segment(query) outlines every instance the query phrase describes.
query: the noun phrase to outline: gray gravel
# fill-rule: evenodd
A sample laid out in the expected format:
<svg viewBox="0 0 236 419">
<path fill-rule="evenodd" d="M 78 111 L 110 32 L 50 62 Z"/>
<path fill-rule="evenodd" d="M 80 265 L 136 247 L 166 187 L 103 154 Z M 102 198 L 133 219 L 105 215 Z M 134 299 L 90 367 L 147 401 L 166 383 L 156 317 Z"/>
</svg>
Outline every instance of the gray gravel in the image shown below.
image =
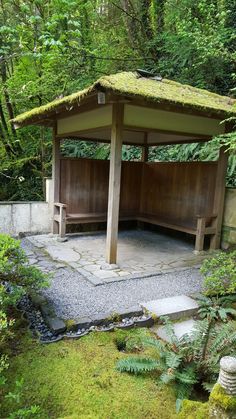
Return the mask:
<svg viewBox="0 0 236 419">
<path fill-rule="evenodd" d="M 95 287 L 90 284 L 82 277 L 78 273 L 68 269 L 57 272 L 49 288 L 43 292 L 53 305 L 57 315 L 65 319 L 75 319 L 81 316 L 92 316 L 103 313 L 110 313 L 128 309 L 140 303 L 160 298 L 184 294 L 189 295 L 200 291 L 202 280 L 198 269 L 192 269 L 160 275 L 154 277 L 139 279 L 133 279 L 125 281 L 112 283 Z"/>
<path fill-rule="evenodd" d="M 201 291 L 202 279 L 198 268 L 192 268 L 145 278 L 137 278 L 120 281 L 97 286 L 93 286 L 92 284 L 76 271 L 68 267 L 60 267 L 60 264 L 56 264 L 49 260 L 41 250 L 35 248 L 23 239 L 22 246 L 28 253 L 33 253 L 30 257 L 37 257 L 39 265 L 47 271 L 53 271 L 54 275 L 51 281 L 50 286 L 42 291 L 52 305 L 58 317 L 65 319 L 74 319 L 85 316 L 94 316 L 105 313 L 110 314 L 116 312 L 126 311 L 134 307 L 143 302 L 147 302 L 151 300 L 183 294 L 188 295 Z"/>
</svg>

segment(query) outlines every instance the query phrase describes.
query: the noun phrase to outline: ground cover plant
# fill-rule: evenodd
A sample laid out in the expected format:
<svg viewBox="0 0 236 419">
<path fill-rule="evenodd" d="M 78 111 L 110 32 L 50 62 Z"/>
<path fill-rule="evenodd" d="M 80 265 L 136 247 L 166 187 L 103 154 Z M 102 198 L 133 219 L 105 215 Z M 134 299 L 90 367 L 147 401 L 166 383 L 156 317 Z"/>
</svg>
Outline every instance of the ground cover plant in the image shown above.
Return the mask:
<svg viewBox="0 0 236 419">
<path fill-rule="evenodd" d="M 234 306 L 236 299 L 236 251 L 227 253 L 219 252 L 209 259 L 204 260 L 200 271 L 204 276 L 204 286 L 205 294 L 198 296 L 199 308 L 198 312 L 199 320 L 195 322 L 195 326 L 191 335 L 185 335 L 178 339 L 174 332 L 174 324 L 165 317 L 161 319 L 164 323 L 169 342 L 154 338 L 145 339 L 142 343 L 144 347 L 152 346 L 157 350 L 153 358 L 137 356 L 127 357 L 117 363 L 117 369 L 121 372 L 137 374 L 157 373 L 157 382 L 162 385 L 173 383 L 175 390 L 177 412 L 181 408 L 183 400 L 194 396 L 194 389 L 199 385 L 204 389 L 210 391 L 217 380 L 219 369 L 219 362 L 222 356 L 235 355 L 236 349 L 236 329 L 234 320 L 236 313 Z"/>
<path fill-rule="evenodd" d="M 39 407 L 35 405 L 27 407 L 29 404 L 21 406 L 21 391 L 25 380 L 17 378 L 14 382 L 14 388 L 9 392 L 5 392 L 4 389 L 6 382 L 5 374 L 10 364 L 9 352 L 11 352 L 12 342 L 19 323 L 15 318 L 19 318 L 19 312 L 16 311 L 17 304 L 24 294 L 40 288 L 47 284 L 46 277 L 39 269 L 27 265 L 27 258 L 18 241 L 5 234 L 0 234 L 0 394 L 4 392 L 4 398 L 16 401 L 16 410 L 9 412 L 9 418 L 20 418 L 37 416 L 39 412 Z"/>
<path fill-rule="evenodd" d="M 64 341 L 48 345 L 43 345 L 32 339 L 26 329 L 21 329 L 16 339 L 16 345 L 10 360 L 10 365 L 6 373 L 6 392 L 14 391 L 14 382 L 19 376 L 24 379 L 24 385 L 21 394 L 21 402 L 30 405 L 36 405 L 40 407 L 40 418 L 93 418 L 138 419 L 143 417 L 156 418 L 158 413 L 160 418 L 167 419 L 177 418 L 175 411 L 175 398 L 172 389 L 162 389 L 157 387 L 155 381 L 152 377 L 147 378 L 120 374 L 115 368 L 115 363 L 125 355 L 117 349 L 117 339 L 121 339 L 120 331 L 108 333 L 92 333 L 80 340 Z M 137 329 L 122 333 L 122 340 L 127 339 L 133 350 L 138 351 L 140 340 L 151 335 L 144 329 Z M 8 417 L 9 413 L 17 408 L 17 401 L 2 398 L 1 417 Z"/>
<path fill-rule="evenodd" d="M 217 324 L 214 317 L 208 317 L 203 320 L 197 321 L 194 330 L 191 335 L 185 335 L 179 339 L 175 336 L 173 325 L 168 318 L 162 318 L 165 325 L 166 332 L 170 342 L 163 342 L 162 340 L 155 338 L 144 339 L 142 344 L 147 347 L 151 346 L 156 349 L 154 357 L 132 356 L 120 360 L 117 364 L 117 369 L 121 372 L 126 372 L 138 375 L 150 373 L 154 371 L 157 373 L 157 383 L 163 385 L 173 383 L 176 396 L 176 405 L 177 411 L 179 411 L 183 400 L 194 396 L 194 390 L 198 384 L 207 390 L 211 390 L 218 377 L 219 369 L 219 361 L 222 356 L 234 354 L 236 349 L 236 333 L 235 324 L 232 320 L 224 324 Z"/>
</svg>

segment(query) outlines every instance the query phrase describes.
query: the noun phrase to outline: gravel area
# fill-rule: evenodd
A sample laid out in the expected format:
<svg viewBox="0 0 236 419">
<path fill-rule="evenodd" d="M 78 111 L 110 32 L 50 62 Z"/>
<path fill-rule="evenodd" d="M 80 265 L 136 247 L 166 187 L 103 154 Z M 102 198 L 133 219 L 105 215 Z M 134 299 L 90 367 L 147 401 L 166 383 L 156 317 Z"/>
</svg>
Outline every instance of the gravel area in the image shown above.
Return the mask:
<svg viewBox="0 0 236 419">
<path fill-rule="evenodd" d="M 103 313 L 110 313 L 128 309 L 141 303 L 160 298 L 184 294 L 189 295 L 200 291 L 202 280 L 198 269 L 190 269 L 182 271 L 165 274 L 147 278 L 133 279 L 121 282 L 116 282 L 95 287 L 90 284 L 82 277 L 78 273 L 68 269 L 63 269 L 63 272 L 57 272 L 48 289 L 43 292 L 53 305 L 58 316 L 67 319 L 75 319 L 82 316 L 92 316 Z"/>
<path fill-rule="evenodd" d="M 37 265 L 43 270 L 47 272 L 53 272 L 53 277 L 51 281 L 50 286 L 42 291 L 52 305 L 58 317 L 65 319 L 76 319 L 79 317 L 88 316 L 92 317 L 103 313 L 111 314 L 115 312 L 127 311 L 141 303 L 161 298 L 179 295 L 190 295 L 195 293 L 201 291 L 202 279 L 198 268 L 189 268 L 185 270 L 174 270 L 172 272 L 144 278 L 138 278 L 129 279 L 119 282 L 113 282 L 98 286 L 94 286 L 80 274 L 70 267 L 54 263 L 48 259 L 43 251 L 35 248 L 27 242 L 23 240 L 22 245 L 31 258 L 35 256 L 38 260 Z"/>
</svg>

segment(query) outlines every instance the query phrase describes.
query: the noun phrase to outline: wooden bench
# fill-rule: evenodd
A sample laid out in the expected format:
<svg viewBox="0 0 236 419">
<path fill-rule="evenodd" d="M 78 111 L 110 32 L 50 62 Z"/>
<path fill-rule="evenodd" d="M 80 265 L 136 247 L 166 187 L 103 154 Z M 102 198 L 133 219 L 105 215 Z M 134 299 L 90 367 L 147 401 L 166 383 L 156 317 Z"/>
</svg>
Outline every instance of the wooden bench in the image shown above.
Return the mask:
<svg viewBox="0 0 236 419">
<path fill-rule="evenodd" d="M 153 215 L 141 213 L 139 214 L 124 214 L 120 213 L 119 221 L 140 221 L 183 232 L 196 236 L 195 245 L 195 250 L 199 251 L 203 250 L 205 236 L 210 235 L 214 236 L 216 233 L 216 226 L 217 216 L 216 214 L 208 215 L 196 215 L 196 219 L 188 222 L 175 222 L 167 220 L 162 220 Z M 67 205 L 62 203 L 54 203 L 54 222 L 59 228 L 59 236 L 64 237 L 66 233 L 66 225 L 71 224 L 83 224 L 103 222 L 107 222 L 107 213 L 67 213 Z"/>
<path fill-rule="evenodd" d="M 73 224 L 87 224 L 92 223 L 107 222 L 107 213 L 67 213 L 67 205 L 62 203 L 54 203 L 54 221 L 59 227 L 59 236 L 64 237 L 66 233 L 66 225 Z M 128 221 L 135 220 L 134 214 L 128 213 L 124 213 L 120 215 L 119 220 L 124 221 Z"/>
<path fill-rule="evenodd" d="M 173 223 L 173 221 L 159 219 L 153 215 L 145 214 L 139 214 L 136 219 L 139 221 L 148 223 L 175 230 L 187 233 L 196 236 L 195 245 L 195 250 L 199 251 L 203 250 L 204 246 L 204 240 L 206 235 L 216 235 L 216 224 L 217 216 L 216 214 L 208 215 L 196 215 L 196 223 L 192 222 L 186 223 L 187 222 L 177 223 L 179 222 Z"/>
</svg>

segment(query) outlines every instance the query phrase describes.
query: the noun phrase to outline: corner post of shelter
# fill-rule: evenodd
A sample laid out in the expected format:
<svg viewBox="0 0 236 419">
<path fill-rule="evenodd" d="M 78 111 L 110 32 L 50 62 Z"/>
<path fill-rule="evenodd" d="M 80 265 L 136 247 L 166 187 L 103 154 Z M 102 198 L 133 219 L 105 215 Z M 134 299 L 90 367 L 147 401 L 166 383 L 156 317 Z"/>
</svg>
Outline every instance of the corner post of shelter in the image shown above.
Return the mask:
<svg viewBox="0 0 236 419">
<path fill-rule="evenodd" d="M 107 227 L 106 250 L 106 262 L 109 264 L 116 264 L 117 258 L 117 246 L 118 232 L 119 214 L 120 192 L 121 167 L 122 155 L 122 141 L 123 131 L 124 109 L 124 104 L 117 102 L 112 105 L 112 118 L 111 141 L 110 162 L 109 181 L 108 204 Z"/>
<path fill-rule="evenodd" d="M 53 234 L 58 234 L 59 232 L 59 224 L 55 221 L 54 217 L 55 213 L 55 206 L 54 204 L 59 202 L 60 198 L 60 139 L 56 137 L 57 133 L 57 128 L 56 123 L 53 129 L 53 134 L 52 155 L 52 168 L 53 190 L 53 215 L 52 230 Z"/>
<path fill-rule="evenodd" d="M 211 238 L 210 245 L 210 249 L 214 250 L 220 248 L 221 232 L 222 223 L 223 217 L 224 206 L 225 192 L 225 181 L 227 172 L 228 156 L 228 151 L 226 151 L 226 147 L 220 147 L 218 161 L 216 178 L 215 189 L 214 203 L 214 207 L 213 211 L 217 216 L 214 222 L 215 224 L 215 234 Z"/>
</svg>

